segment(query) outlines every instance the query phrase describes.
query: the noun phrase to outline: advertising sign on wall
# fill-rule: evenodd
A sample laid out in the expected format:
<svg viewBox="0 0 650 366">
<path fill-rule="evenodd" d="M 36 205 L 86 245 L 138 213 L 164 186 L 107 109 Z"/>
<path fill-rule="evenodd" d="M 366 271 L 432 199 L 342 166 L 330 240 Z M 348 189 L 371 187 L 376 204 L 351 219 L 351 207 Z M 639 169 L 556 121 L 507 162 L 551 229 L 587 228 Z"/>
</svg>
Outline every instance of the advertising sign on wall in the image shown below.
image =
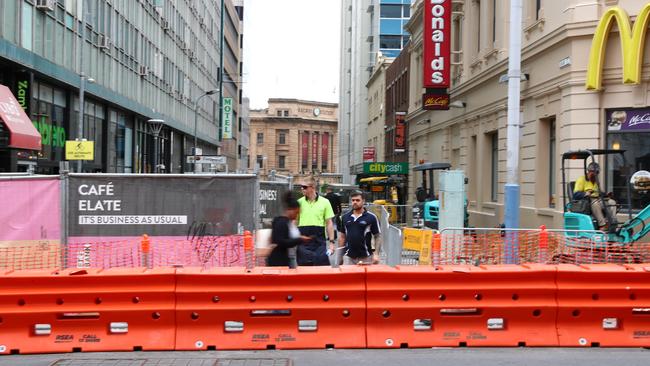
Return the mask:
<svg viewBox="0 0 650 366">
<path fill-rule="evenodd" d="M 232 139 L 233 137 L 232 133 L 233 117 L 233 98 L 227 97 L 223 98 L 222 119 L 222 139 Z"/>
<path fill-rule="evenodd" d="M 642 131 L 640 130 L 650 131 L 650 108 L 642 108 L 638 109 L 611 109 L 606 112 L 607 128 L 608 132 L 627 131 Z"/>
<path fill-rule="evenodd" d="M 395 122 L 394 151 L 397 152 L 404 152 L 406 148 L 406 137 L 405 112 L 396 112 L 395 118 Z"/>
<path fill-rule="evenodd" d="M 308 162 L 309 132 L 305 131 L 304 131 L 302 135 L 302 140 L 301 145 L 302 153 L 301 166 L 304 171 L 308 168 Z"/>
<path fill-rule="evenodd" d="M 318 144 L 319 138 L 318 134 L 314 133 L 312 135 L 312 147 L 311 151 L 312 157 L 312 169 L 317 169 L 318 159 Z"/>
<path fill-rule="evenodd" d="M 363 148 L 363 162 L 374 162 L 375 160 L 376 155 L 376 151 L 375 147 L 371 146 L 367 146 Z"/>
<path fill-rule="evenodd" d="M 289 189 L 288 183 L 278 182 L 260 182 L 259 199 L 259 217 L 265 225 L 270 225 L 272 218 L 282 215 L 283 207 L 282 201 L 283 197 Z"/>
<path fill-rule="evenodd" d="M 423 47 L 424 59 L 423 86 L 426 88 L 448 88 L 450 85 L 450 66 L 451 44 L 451 30 L 452 0 L 430 0 L 424 2 L 424 24 Z"/>
<path fill-rule="evenodd" d="M 330 133 L 326 132 L 322 134 L 321 155 L 321 160 L 322 170 L 326 170 L 328 166 L 329 160 L 328 161 L 329 151 L 329 134 Z"/>
<path fill-rule="evenodd" d="M 443 93 L 444 94 L 432 93 L 423 94 L 423 110 L 449 110 L 449 105 L 450 99 L 449 94 Z"/>
</svg>

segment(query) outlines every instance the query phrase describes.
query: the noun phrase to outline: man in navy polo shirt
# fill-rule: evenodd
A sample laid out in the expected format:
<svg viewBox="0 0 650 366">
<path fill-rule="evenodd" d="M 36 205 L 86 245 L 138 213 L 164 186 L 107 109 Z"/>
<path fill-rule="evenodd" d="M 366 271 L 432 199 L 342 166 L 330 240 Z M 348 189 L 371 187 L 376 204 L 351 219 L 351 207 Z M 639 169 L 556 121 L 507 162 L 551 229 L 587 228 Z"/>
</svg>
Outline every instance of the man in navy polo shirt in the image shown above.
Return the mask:
<svg viewBox="0 0 650 366">
<path fill-rule="evenodd" d="M 342 216 L 342 231 L 339 238 L 339 246 L 345 246 L 345 255 L 343 259 L 343 264 L 368 264 L 379 263 L 379 254 L 382 242 L 378 219 L 376 215 L 366 210 L 364 206 L 365 202 L 362 192 L 354 192 L 351 197 L 352 210 Z M 373 252 L 372 241 L 373 236 L 375 249 Z"/>
</svg>

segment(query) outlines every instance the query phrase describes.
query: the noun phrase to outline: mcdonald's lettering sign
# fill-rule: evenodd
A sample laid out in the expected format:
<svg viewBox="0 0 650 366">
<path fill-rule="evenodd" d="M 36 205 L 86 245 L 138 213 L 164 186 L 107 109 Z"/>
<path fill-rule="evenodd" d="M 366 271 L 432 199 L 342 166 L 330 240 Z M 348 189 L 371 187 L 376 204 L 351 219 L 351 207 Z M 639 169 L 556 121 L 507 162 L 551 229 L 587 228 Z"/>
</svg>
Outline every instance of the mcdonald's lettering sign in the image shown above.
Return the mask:
<svg viewBox="0 0 650 366">
<path fill-rule="evenodd" d="M 643 61 L 643 56 L 646 34 L 650 19 L 650 3 L 645 5 L 636 18 L 633 28 L 631 26 L 630 19 L 626 11 L 619 7 L 613 7 L 608 9 L 602 17 L 595 31 L 592 43 L 587 71 L 586 89 L 591 90 L 598 90 L 602 88 L 602 70 L 604 63 L 605 54 L 607 42 L 611 28 L 615 21 L 618 26 L 621 44 L 622 65 L 623 73 L 623 83 L 628 84 L 638 84 L 641 80 L 641 72 Z"/>
</svg>

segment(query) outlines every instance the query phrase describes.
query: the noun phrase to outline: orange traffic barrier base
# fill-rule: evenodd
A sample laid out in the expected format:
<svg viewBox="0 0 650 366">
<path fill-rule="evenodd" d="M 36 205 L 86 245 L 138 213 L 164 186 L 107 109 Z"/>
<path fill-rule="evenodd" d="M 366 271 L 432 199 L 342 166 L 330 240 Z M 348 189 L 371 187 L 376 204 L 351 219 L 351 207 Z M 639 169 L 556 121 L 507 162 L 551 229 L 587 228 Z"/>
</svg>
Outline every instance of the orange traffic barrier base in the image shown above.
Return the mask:
<svg viewBox="0 0 650 366">
<path fill-rule="evenodd" d="M 11 272 L 0 277 L 0 312 L 2 319 L 0 323 L 0 354 L 76 352 L 95 351 L 172 350 L 174 346 L 175 327 L 174 270 L 137 268 L 108 270 L 77 269 L 58 272 L 28 271 Z"/>
<path fill-rule="evenodd" d="M 366 348 L 365 267 L 346 266 L 339 269 L 332 269 L 328 267 L 304 267 L 293 269 L 256 268 L 250 271 L 240 268 L 213 270 L 177 269 L 177 327 L 176 350 L 229 349 L 294 349 L 317 348 Z"/>
<path fill-rule="evenodd" d="M 433 267 L 400 267 L 394 268 L 378 266 L 367 267 L 368 348 L 409 348 L 443 346 L 558 346 L 558 341 L 555 326 L 556 311 L 555 300 L 555 266 L 532 265 L 528 266 L 505 265 L 499 266 L 455 266 Z"/>
</svg>

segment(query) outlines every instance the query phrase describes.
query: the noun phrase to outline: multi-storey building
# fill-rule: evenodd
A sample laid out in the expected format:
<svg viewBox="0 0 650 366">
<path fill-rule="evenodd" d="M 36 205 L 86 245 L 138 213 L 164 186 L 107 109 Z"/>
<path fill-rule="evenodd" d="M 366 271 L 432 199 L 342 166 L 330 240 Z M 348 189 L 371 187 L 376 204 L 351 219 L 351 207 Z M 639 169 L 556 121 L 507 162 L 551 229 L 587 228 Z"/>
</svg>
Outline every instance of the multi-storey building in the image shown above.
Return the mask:
<svg viewBox="0 0 650 366">
<path fill-rule="evenodd" d="M 336 174 L 338 163 L 337 104 L 291 99 L 271 98 L 268 102 L 268 108 L 261 110 L 251 110 L 250 117 L 250 136 L 251 144 L 250 155 L 252 160 L 250 165 L 259 172 L 262 179 L 267 179 L 269 174 L 273 170 L 280 174 L 293 176 L 298 180 L 302 177 L 313 175 L 322 183 L 329 182 L 340 182 L 340 175 Z"/>
<path fill-rule="evenodd" d="M 7 85 L 16 95 L 21 92 L 24 102 L 22 106 L 42 135 L 42 149 L 39 153 L 0 146 L 0 171 L 20 171 L 35 163 L 38 173 L 56 173 L 64 156 L 65 141 L 79 138 L 94 141 L 94 160 L 83 162 L 83 170 L 93 172 L 154 172 L 154 162 L 158 162 L 158 171 L 178 173 L 190 169 L 186 156 L 191 154 L 195 132 L 204 155 L 226 154 L 233 168 L 237 150 L 226 145 L 221 149 L 218 93 L 201 99 L 200 105 L 195 109 L 196 98 L 219 87 L 220 67 L 219 43 L 220 37 L 220 0 L 139 1 L 71 0 L 62 1 L 7 0 L 0 2 L 0 84 Z M 224 48 L 224 97 L 234 97 L 233 121 L 237 121 L 239 108 L 241 60 L 240 21 L 243 8 L 234 6 L 231 0 L 226 0 L 224 12 L 225 43 Z M 153 119 L 164 120 L 163 127 L 156 139 L 147 121 Z M 78 123 L 80 86 L 84 83 L 83 124 Z"/>
<path fill-rule="evenodd" d="M 624 201 L 626 183 L 622 178 L 623 174 L 650 168 L 650 140 L 649 77 L 645 70 L 634 83 L 623 83 L 621 77 L 627 66 L 638 63 L 643 71 L 650 67 L 650 59 L 641 59 L 648 43 L 625 48 L 624 58 L 635 58 L 633 62 L 623 62 L 618 30 L 628 26 L 646 5 L 647 1 L 565 1 L 558 7 L 559 2 L 547 0 L 525 0 L 523 9 L 522 62 L 521 103 L 519 181 L 521 188 L 521 227 L 537 227 L 542 224 L 557 228 L 562 227 L 563 192 L 560 154 L 570 150 L 593 148 L 624 149 L 628 166 L 616 159 L 598 159 L 602 167 L 600 177 L 603 190 L 612 191 L 619 201 Z M 463 169 L 470 181 L 467 185 L 471 225 L 479 227 L 493 227 L 503 222 L 504 204 L 504 186 L 506 179 L 508 36 L 509 2 L 505 0 L 487 1 L 453 1 L 452 35 L 451 106 L 459 107 L 444 111 L 422 111 L 423 75 L 423 0 L 417 0 L 408 28 L 411 33 L 410 99 L 407 119 L 409 127 L 410 162 L 426 161 L 449 162 L 457 169 Z M 602 28 L 609 38 L 593 41 L 602 16 L 614 22 L 623 21 L 616 27 Z M 647 195 L 632 193 L 632 209 L 637 210 L 650 203 Z M 588 70 L 590 50 L 603 55 L 604 64 Z M 575 180 L 584 170 L 576 164 L 571 164 L 567 180 Z M 602 87 L 590 80 L 602 74 Z M 421 182 L 414 176 L 410 192 Z M 619 10 L 611 11 L 611 7 L 618 4 L 629 16 Z M 610 18 L 616 12 L 619 18 Z"/>
<path fill-rule="evenodd" d="M 373 72 L 379 52 L 387 56 L 395 57 L 408 40 L 408 35 L 403 28 L 409 18 L 411 0 L 342 0 L 341 21 L 341 47 L 339 117 L 339 140 L 341 163 L 343 178 L 346 183 L 354 181 L 352 172 L 361 170 L 363 148 L 367 141 L 366 124 L 368 120 L 368 91 L 366 86 Z"/>
</svg>

